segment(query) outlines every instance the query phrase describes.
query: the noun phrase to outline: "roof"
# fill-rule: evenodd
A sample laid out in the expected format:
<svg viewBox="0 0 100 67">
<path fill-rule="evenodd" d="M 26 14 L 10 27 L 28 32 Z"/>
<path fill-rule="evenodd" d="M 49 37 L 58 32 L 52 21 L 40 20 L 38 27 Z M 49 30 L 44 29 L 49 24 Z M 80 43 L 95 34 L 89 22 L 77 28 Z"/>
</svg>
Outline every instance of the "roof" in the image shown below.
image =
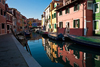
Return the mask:
<svg viewBox="0 0 100 67">
<path fill-rule="evenodd" d="M 73 1 L 70 3 L 57 9 L 56 11 L 58 11 L 66 7 L 67 6 L 71 5 L 72 4 L 78 0 L 74 0 L 76 1 Z"/>
</svg>

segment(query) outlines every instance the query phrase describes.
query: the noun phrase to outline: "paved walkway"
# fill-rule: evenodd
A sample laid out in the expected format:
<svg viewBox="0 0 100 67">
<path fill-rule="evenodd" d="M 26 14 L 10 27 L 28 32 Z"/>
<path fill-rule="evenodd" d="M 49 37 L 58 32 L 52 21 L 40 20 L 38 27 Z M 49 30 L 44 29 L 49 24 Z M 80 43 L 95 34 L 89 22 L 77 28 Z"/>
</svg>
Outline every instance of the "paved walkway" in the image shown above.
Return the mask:
<svg viewBox="0 0 100 67">
<path fill-rule="evenodd" d="M 22 46 L 15 38 L 12 34 L 6 34 L 8 35 L 4 35 L 0 36 L 0 67 L 40 67 L 40 65 L 33 59 L 31 55 L 29 55 L 29 53 L 25 50 L 24 49 Z"/>
</svg>

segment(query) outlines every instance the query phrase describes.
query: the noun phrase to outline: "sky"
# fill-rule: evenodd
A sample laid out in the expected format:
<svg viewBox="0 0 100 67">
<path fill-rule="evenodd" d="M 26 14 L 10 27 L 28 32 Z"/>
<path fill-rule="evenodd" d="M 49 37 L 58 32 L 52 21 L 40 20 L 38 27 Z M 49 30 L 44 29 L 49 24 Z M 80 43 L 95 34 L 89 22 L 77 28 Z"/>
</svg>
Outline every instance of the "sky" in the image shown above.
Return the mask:
<svg viewBox="0 0 100 67">
<path fill-rule="evenodd" d="M 52 0 L 7 0 L 6 3 L 8 4 L 9 8 L 15 8 L 23 15 L 27 17 L 25 18 L 31 18 L 40 19 L 41 21 L 41 16 L 43 13 L 45 9 L 50 3 Z"/>
</svg>

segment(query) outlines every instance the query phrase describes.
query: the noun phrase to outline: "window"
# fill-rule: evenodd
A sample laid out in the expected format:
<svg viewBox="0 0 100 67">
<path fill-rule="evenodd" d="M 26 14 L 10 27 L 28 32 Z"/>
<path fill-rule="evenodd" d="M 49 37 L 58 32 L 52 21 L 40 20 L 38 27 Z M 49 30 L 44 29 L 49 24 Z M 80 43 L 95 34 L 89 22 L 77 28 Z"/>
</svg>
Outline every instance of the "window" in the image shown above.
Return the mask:
<svg viewBox="0 0 100 67">
<path fill-rule="evenodd" d="M 75 49 L 73 53 L 78 60 L 80 58 L 80 54 L 79 51 L 76 50 Z"/>
<path fill-rule="evenodd" d="M 62 11 L 60 11 L 59 14 L 59 16 L 62 15 Z"/>
<path fill-rule="evenodd" d="M 50 19 L 51 15 L 50 17 L 49 15 L 49 21 Z"/>
<path fill-rule="evenodd" d="M 99 5 L 100 7 L 99 3 L 95 3 L 94 6 L 94 10 L 93 8 L 94 12 L 95 13 L 99 13 Z"/>
<path fill-rule="evenodd" d="M 52 13 L 52 20 L 54 18 Z"/>
<path fill-rule="evenodd" d="M 3 15 L 3 10 L 1 8 L 1 15 Z"/>
<path fill-rule="evenodd" d="M 5 4 L 5 1 L 3 0 L 3 4 Z"/>
<path fill-rule="evenodd" d="M 1 3 L 1 0 L 0 1 Z"/>
<path fill-rule="evenodd" d="M 65 14 L 69 13 L 69 8 L 66 8 L 65 13 Z"/>
<path fill-rule="evenodd" d="M 92 1 L 87 1 L 87 9 L 92 9 L 93 5 Z"/>
<path fill-rule="evenodd" d="M 73 25 L 74 28 L 79 28 L 80 26 L 80 20 L 78 19 L 76 20 L 74 20 L 73 23 L 74 27 Z"/>
<path fill-rule="evenodd" d="M 80 10 L 79 9 L 79 4 L 78 4 L 74 6 L 74 11 Z"/>
<path fill-rule="evenodd" d="M 6 16 L 6 12 L 4 10 L 4 16 Z"/>
<path fill-rule="evenodd" d="M 56 7 L 56 4 L 53 6 Z"/>
<path fill-rule="evenodd" d="M 59 22 L 59 27 L 62 28 L 63 28 L 63 22 Z"/>
<path fill-rule="evenodd" d="M 54 18 L 56 18 L 56 13 L 54 13 Z"/>
<path fill-rule="evenodd" d="M 4 23 L 2 23 L 2 29 L 6 28 L 5 27 Z"/>
</svg>

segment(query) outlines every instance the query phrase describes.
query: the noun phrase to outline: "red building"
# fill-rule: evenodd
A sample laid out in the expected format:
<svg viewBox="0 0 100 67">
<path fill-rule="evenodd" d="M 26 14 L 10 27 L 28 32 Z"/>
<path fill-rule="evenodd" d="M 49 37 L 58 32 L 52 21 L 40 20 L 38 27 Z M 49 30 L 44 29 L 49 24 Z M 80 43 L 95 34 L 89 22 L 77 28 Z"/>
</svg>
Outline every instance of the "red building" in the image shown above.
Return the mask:
<svg viewBox="0 0 100 67">
<path fill-rule="evenodd" d="M 20 13 L 17 9 L 16 11 L 16 15 L 17 23 L 16 22 L 17 26 L 17 33 L 19 33 L 21 31 L 20 26 L 20 21 L 21 23 L 20 18 Z"/>
<path fill-rule="evenodd" d="M 58 33 L 68 34 L 66 33 L 68 33 L 72 35 L 85 36 L 92 36 L 93 34 L 93 13 L 92 6 L 93 0 L 63 0 L 63 6 L 57 9 L 57 15 L 58 21 L 57 19 L 58 27 Z"/>
<path fill-rule="evenodd" d="M 13 28 L 13 21 L 12 20 L 13 16 L 11 12 L 10 13 L 8 4 L 5 4 L 6 14 L 6 19 L 7 29 L 7 33 L 11 33 L 11 29 L 9 28 Z"/>
<path fill-rule="evenodd" d="M 0 0 L 0 35 L 6 34 L 6 24 L 5 11 L 5 0 Z"/>
</svg>

